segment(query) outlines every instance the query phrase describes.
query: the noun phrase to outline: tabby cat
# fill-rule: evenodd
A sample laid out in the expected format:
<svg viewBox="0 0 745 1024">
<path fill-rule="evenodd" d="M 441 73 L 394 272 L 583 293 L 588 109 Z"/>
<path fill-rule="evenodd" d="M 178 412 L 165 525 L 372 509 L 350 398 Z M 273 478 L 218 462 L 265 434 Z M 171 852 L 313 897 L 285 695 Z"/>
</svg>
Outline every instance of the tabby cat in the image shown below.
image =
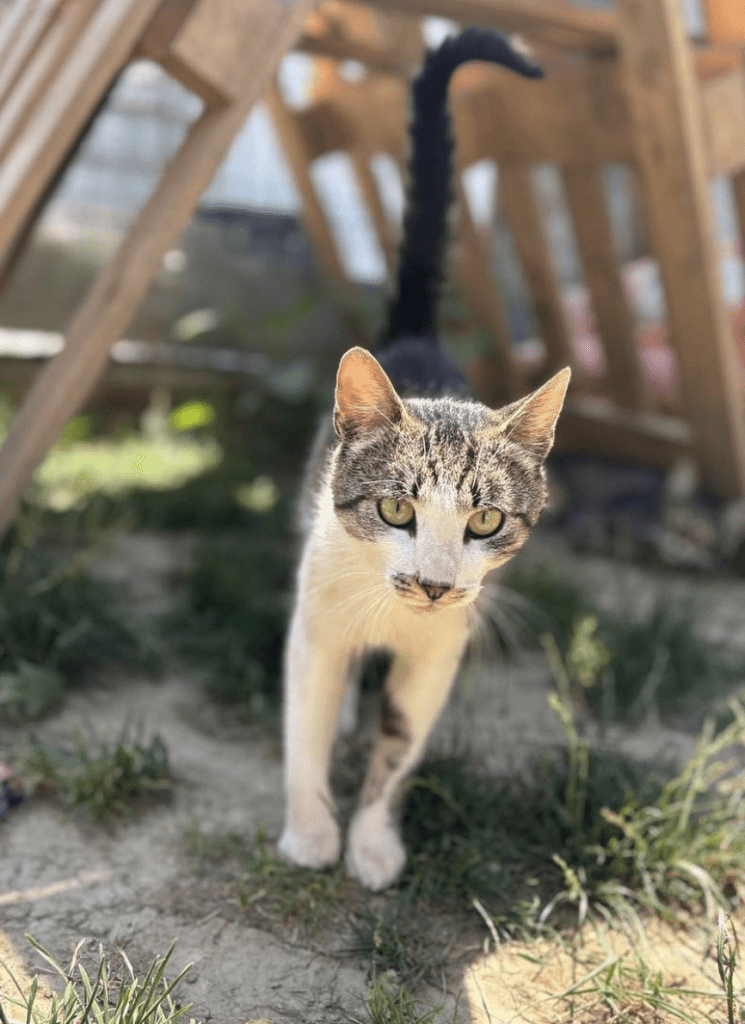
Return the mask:
<svg viewBox="0 0 745 1024">
<path fill-rule="evenodd" d="M 496 412 L 470 399 L 463 377 L 440 351 L 436 338 L 435 315 L 447 235 L 446 224 L 450 202 L 452 146 L 447 101 L 449 77 L 460 64 L 475 59 L 499 63 L 526 76 L 539 77 L 542 72 L 494 32 L 472 28 L 429 53 L 413 85 L 412 156 L 398 282 L 376 358 L 358 346 L 344 354 L 338 370 L 333 418 L 312 459 L 303 518 L 305 542 L 298 574 L 295 606 L 286 646 L 284 716 L 286 820 L 278 850 L 295 863 L 321 869 L 338 861 L 342 840 L 329 785 L 330 756 L 348 683 L 366 654 L 383 649 L 393 658 L 384 687 L 379 733 L 347 842 L 347 869 L 368 888 L 379 891 L 398 879 L 406 857 L 397 822 L 404 782 L 422 754 L 431 729 L 448 696 L 474 622 L 475 604 L 486 575 L 516 554 L 535 526 L 545 501 L 544 466 L 570 375 L 566 368 L 531 395 Z"/>
</svg>

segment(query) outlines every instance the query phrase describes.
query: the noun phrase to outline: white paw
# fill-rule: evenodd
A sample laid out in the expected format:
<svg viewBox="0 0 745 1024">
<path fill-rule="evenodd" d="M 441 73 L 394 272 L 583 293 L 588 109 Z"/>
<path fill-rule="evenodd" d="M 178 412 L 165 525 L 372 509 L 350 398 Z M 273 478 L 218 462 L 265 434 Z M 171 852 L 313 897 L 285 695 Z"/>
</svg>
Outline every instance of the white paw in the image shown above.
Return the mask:
<svg viewBox="0 0 745 1024">
<path fill-rule="evenodd" d="M 281 856 L 300 866 L 319 869 L 331 866 L 338 861 L 341 851 L 341 839 L 338 825 L 327 811 L 328 818 L 316 821 L 311 828 L 301 831 L 288 825 L 285 828 L 278 844 L 278 851 Z"/>
<path fill-rule="evenodd" d="M 356 878 L 367 888 L 373 891 L 383 890 L 395 882 L 403 871 L 406 861 L 406 851 L 397 831 L 387 819 L 387 810 L 373 806 L 358 812 L 352 822 L 349 833 L 346 862 L 349 873 Z"/>
</svg>

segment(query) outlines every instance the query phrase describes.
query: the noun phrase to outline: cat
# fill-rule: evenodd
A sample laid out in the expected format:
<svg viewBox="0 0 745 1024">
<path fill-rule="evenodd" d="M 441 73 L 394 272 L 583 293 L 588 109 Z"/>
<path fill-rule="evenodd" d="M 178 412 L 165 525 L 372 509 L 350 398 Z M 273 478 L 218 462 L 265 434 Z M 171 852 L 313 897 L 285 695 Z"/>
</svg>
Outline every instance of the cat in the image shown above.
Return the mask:
<svg viewBox="0 0 745 1024">
<path fill-rule="evenodd" d="M 358 346 L 343 355 L 337 373 L 333 422 L 319 437 L 310 464 L 303 515 L 305 536 L 285 654 L 284 709 L 286 819 L 277 850 L 296 864 L 320 869 L 338 862 L 342 844 L 328 778 L 331 754 L 347 683 L 367 653 L 384 650 L 393 658 L 383 690 L 380 726 L 358 806 L 349 828 L 346 857 L 348 871 L 370 890 L 382 890 L 397 880 L 407 861 L 398 821 L 405 780 L 422 755 L 428 736 L 449 694 L 476 617 L 475 604 L 486 575 L 515 555 L 535 526 L 546 498 L 544 467 L 569 380 L 569 369 L 562 370 L 533 394 L 496 412 L 469 398 L 464 378 L 438 347 L 435 320 L 450 210 L 452 145 L 446 96 L 450 76 L 461 63 L 476 59 L 500 63 L 526 76 L 539 77 L 541 72 L 500 35 L 472 27 L 428 54 L 413 85 L 410 177 L 396 291 L 375 356 Z"/>
</svg>

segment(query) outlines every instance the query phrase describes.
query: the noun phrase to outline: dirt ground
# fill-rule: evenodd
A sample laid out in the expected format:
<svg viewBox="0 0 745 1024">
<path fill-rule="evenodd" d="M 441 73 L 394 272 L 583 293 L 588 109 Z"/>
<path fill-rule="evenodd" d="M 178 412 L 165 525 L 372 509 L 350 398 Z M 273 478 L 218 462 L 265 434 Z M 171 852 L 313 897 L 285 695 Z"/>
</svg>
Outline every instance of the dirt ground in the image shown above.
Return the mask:
<svg viewBox="0 0 745 1024">
<path fill-rule="evenodd" d="M 189 961 L 195 964 L 180 992 L 195 1018 L 236 1024 L 263 1019 L 274 1024 L 366 1020 L 365 996 L 369 981 L 366 964 L 343 952 L 344 937 L 324 936 L 323 944 L 247 923 L 234 893 L 219 874 L 202 871 L 184 854 L 184 832 L 196 823 L 206 833 L 231 831 L 250 839 L 259 825 L 274 842 L 281 827 L 281 753 L 276 739 L 213 708 L 190 679 L 168 674 L 158 683 L 139 680 L 72 693 L 61 711 L 36 730 L 41 735 L 70 734 L 89 722 L 99 734 L 116 735 L 125 720 L 144 722 L 148 733 L 157 731 L 166 742 L 176 783 L 173 799 L 107 831 L 86 825 L 43 800 L 29 800 L 0 823 L 0 958 L 36 970 L 39 966 L 23 937 L 28 932 L 65 963 L 76 943 L 85 936 L 93 952 L 98 943 L 122 947 L 138 969 L 177 940 L 171 973 Z M 423 994 L 444 1019 L 528 1024 L 565 1019 L 549 996 L 577 980 L 577 963 L 565 949 L 533 947 L 527 952 L 514 942 L 485 957 L 474 950 L 470 965 L 446 995 L 434 989 Z M 546 697 L 549 680 L 539 659 L 528 660 L 478 679 L 456 697 L 437 732 L 436 745 L 464 727 L 490 766 L 518 770 L 525 753 L 559 737 Z M 170 600 L 169 573 L 188 556 L 188 544 L 140 533 L 123 537 L 99 569 L 104 576 L 127 580 L 133 605 L 143 617 L 163 610 Z M 690 989 L 714 984 L 716 971 L 708 932 L 692 930 L 687 937 L 655 933 L 649 941 L 661 970 Z M 745 582 L 665 577 L 664 587 L 696 588 L 705 599 L 707 632 L 745 643 Z M 584 581 L 601 594 L 627 588 L 644 600 L 661 582 L 637 568 L 615 568 L 612 580 L 606 562 L 588 558 L 583 565 Z M 684 759 L 694 743 L 689 734 L 658 728 L 615 737 L 628 752 Z M 0 991 L 7 980 L 0 972 Z"/>
</svg>

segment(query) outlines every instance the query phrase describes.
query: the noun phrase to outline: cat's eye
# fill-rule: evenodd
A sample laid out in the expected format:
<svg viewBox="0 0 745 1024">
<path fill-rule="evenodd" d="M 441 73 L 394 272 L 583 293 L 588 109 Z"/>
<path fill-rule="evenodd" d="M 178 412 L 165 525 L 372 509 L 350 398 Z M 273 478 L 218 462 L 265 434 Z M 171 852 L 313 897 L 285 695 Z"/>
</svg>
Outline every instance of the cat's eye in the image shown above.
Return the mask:
<svg viewBox="0 0 745 1024">
<path fill-rule="evenodd" d="M 468 533 L 473 536 L 481 538 L 488 537 L 496 533 L 502 527 L 504 520 L 504 514 L 501 510 L 492 508 L 486 508 L 478 510 L 469 517 L 467 527 Z"/>
<path fill-rule="evenodd" d="M 384 521 L 390 525 L 396 527 L 404 527 L 408 526 L 413 522 L 415 514 L 414 509 L 411 503 L 405 500 L 398 500 L 390 498 L 386 498 L 381 500 L 378 505 L 379 514 Z"/>
</svg>

